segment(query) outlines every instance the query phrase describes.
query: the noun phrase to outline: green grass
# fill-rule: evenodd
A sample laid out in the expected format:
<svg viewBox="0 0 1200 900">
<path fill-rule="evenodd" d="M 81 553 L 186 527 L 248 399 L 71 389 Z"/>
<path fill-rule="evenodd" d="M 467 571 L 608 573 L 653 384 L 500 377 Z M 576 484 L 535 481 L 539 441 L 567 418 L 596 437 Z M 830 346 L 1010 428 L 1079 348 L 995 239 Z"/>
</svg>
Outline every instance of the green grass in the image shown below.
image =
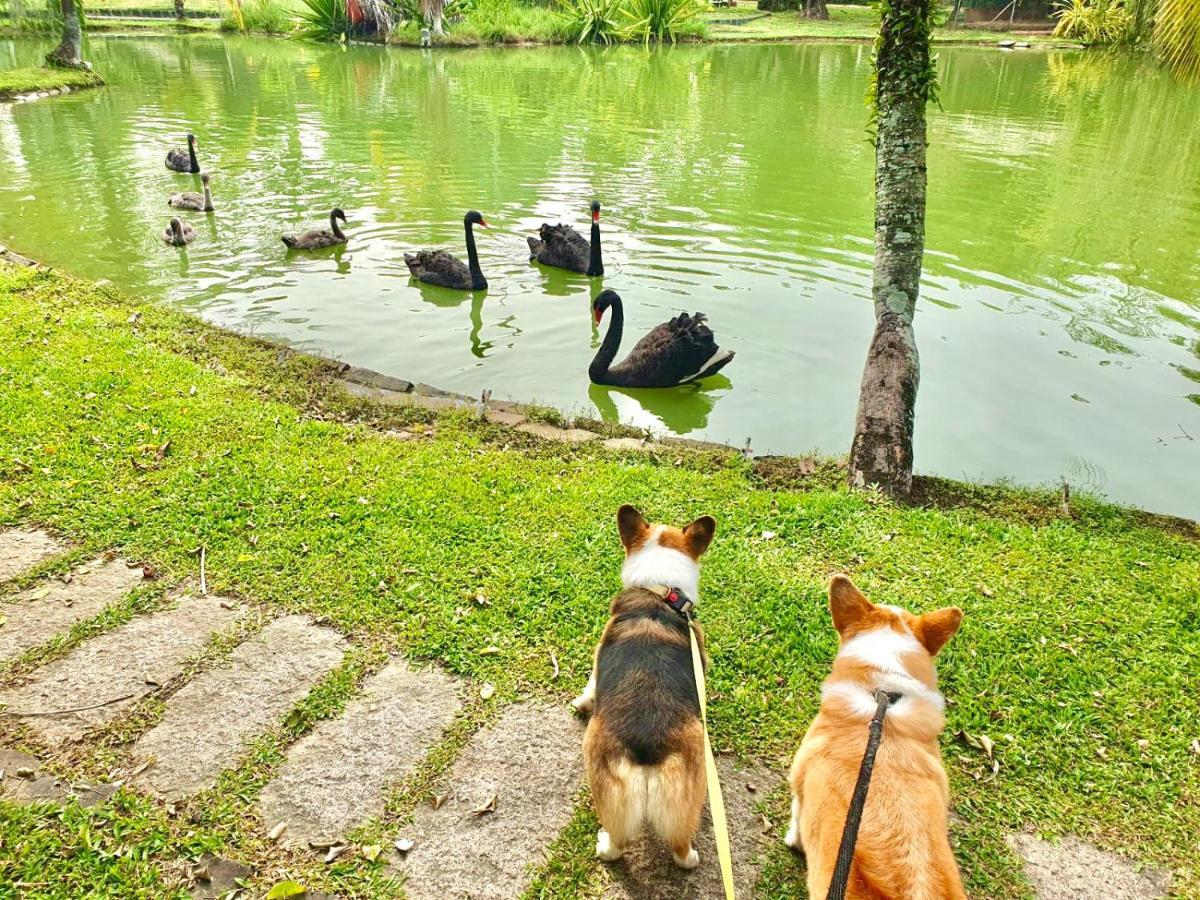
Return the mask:
<svg viewBox="0 0 1200 900">
<path fill-rule="evenodd" d="M 100 76 L 92 72 L 68 69 L 36 67 L 0 71 L 0 99 L 6 99 L 25 93 L 50 90 L 65 87 L 85 87 L 102 85 L 103 81 Z"/>
<path fill-rule="evenodd" d="M 1176 877 L 1181 896 L 1200 896 L 1193 845 L 1200 828 L 1200 761 L 1188 748 L 1200 734 L 1196 676 L 1200 663 L 1200 537 L 1194 526 L 1157 527 L 1138 514 L 1080 497 L 1064 519 L 1050 495 L 937 483 L 930 508 L 905 508 L 843 487 L 833 463 L 796 485 L 783 467 L 758 471 L 735 455 L 668 448 L 649 455 L 544 443 L 470 418 L 353 401 L 332 382 L 332 367 L 64 276 L 0 265 L 0 524 L 46 526 L 93 550 L 111 546 L 160 570 L 166 583 L 197 575 L 195 548 L 205 545 L 210 586 L 268 611 L 293 610 L 325 617 L 362 647 L 211 791 L 175 812 L 132 794 L 98 811 L 19 810 L 0 802 L 0 883 L 19 877 L 53 884 L 24 896 L 76 896 L 57 885 L 97 884 L 99 896 L 170 896 L 156 881 L 180 857 L 214 849 L 254 863 L 269 881 L 287 871 L 312 886 L 352 896 L 389 896 L 379 870 L 353 854 L 327 868 L 269 847 L 253 817 L 255 796 L 292 741 L 339 708 L 385 652 L 398 650 L 499 688 L 488 709 L 470 708 L 429 766 L 389 799 L 387 815 L 363 829 L 377 838 L 391 835 L 478 722 L 520 696 L 565 703 L 583 683 L 618 577 L 620 551 L 613 518 L 619 503 L 634 502 L 654 519 L 680 522 L 710 512 L 720 525 L 705 567 L 702 614 L 712 651 L 711 716 L 715 747 L 760 759 L 782 772 L 815 707 L 836 644 L 822 595 L 830 571 L 849 570 L 871 598 L 921 611 L 954 602 L 967 612 L 962 631 L 939 659 L 949 718 L 942 749 L 952 785 L 957 853 L 973 897 L 1029 896 L 1003 835 L 1027 825 L 1049 834 L 1076 834 L 1149 863 L 1191 871 Z M 589 857 L 593 819 L 582 808 L 538 875 L 540 897 L 594 894 L 604 877 Z M 98 743 L 55 759 L 64 774 L 91 777 L 121 767 L 129 740 L 161 711 L 152 700 L 108 729 Z M 802 896 L 802 866 L 775 842 L 760 893 L 771 898 Z M 981 754 L 954 740 L 958 730 L 995 739 L 1000 767 L 994 778 Z M 787 801 L 781 786 L 768 796 L 767 813 L 781 838 Z M 29 737 L 0 724 L 0 738 L 38 749 Z M 421 436 L 408 442 L 382 435 L 401 426 Z M 152 451 L 169 439 L 171 451 L 160 461 Z M 552 679 L 552 652 L 563 673 Z"/>
<path fill-rule="evenodd" d="M 743 25 L 711 24 L 714 20 L 759 16 L 754 3 L 742 1 L 734 8 L 724 8 L 708 13 L 709 37 L 715 41 L 874 40 L 879 28 L 879 12 L 877 7 L 856 5 L 832 5 L 828 7 L 830 17 L 828 21 L 810 20 L 793 11 L 770 13 Z M 1018 35 L 980 29 L 952 28 L 941 27 L 934 30 L 932 42 L 938 44 L 974 44 L 993 45 L 1004 39 L 1027 41 L 1035 45 L 1049 43 L 1049 35 Z"/>
</svg>

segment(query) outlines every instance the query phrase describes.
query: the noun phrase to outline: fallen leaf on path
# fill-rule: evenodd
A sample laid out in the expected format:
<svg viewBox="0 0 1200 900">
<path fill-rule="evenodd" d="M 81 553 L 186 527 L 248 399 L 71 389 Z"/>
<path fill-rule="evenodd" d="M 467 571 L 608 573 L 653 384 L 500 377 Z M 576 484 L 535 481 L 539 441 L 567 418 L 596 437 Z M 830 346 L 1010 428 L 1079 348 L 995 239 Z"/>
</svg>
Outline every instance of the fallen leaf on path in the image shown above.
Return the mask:
<svg viewBox="0 0 1200 900">
<path fill-rule="evenodd" d="M 415 846 L 415 842 L 411 839 L 403 838 L 401 839 L 397 839 L 394 843 L 396 850 L 404 854 L 410 851 Z"/>
<path fill-rule="evenodd" d="M 480 696 L 484 701 L 491 699 L 494 695 L 496 690 L 495 685 L 489 682 L 483 685 L 480 690 Z"/>
<path fill-rule="evenodd" d="M 479 655 L 488 656 L 501 654 L 502 650 L 498 647 L 493 645 L 483 648 L 477 652 Z"/>
<path fill-rule="evenodd" d="M 495 812 L 497 807 L 498 795 L 494 791 L 490 798 L 483 804 L 471 810 L 471 814 L 478 816 Z"/>
<path fill-rule="evenodd" d="M 376 862 L 382 851 L 382 846 L 377 844 L 363 846 L 361 849 L 362 856 L 371 862 Z"/>
<path fill-rule="evenodd" d="M 430 802 L 432 808 L 435 810 L 439 809 L 446 801 L 450 796 L 447 794 L 434 794 Z"/>
<path fill-rule="evenodd" d="M 29 597 L 30 600 L 38 600 L 47 596 L 51 591 L 51 587 L 44 587 L 32 593 Z"/>
<path fill-rule="evenodd" d="M 281 821 L 272 828 L 268 834 L 268 839 L 273 842 L 277 841 L 281 837 L 288 827 L 286 822 Z"/>
<path fill-rule="evenodd" d="M 306 888 L 295 881 L 287 880 L 275 884 L 266 895 L 266 900 L 286 900 L 286 898 L 297 897 L 307 892 Z"/>
<path fill-rule="evenodd" d="M 764 530 L 761 534 L 762 540 L 772 540 L 777 536 L 776 532 Z"/>
<path fill-rule="evenodd" d="M 324 862 L 327 864 L 332 863 L 348 849 L 347 845 L 340 844 L 330 847 L 324 858 Z"/>
<path fill-rule="evenodd" d="M 994 743 L 991 738 L 986 735 L 972 735 L 960 729 L 955 736 L 971 747 L 980 750 L 986 755 L 988 759 L 993 759 Z"/>
</svg>

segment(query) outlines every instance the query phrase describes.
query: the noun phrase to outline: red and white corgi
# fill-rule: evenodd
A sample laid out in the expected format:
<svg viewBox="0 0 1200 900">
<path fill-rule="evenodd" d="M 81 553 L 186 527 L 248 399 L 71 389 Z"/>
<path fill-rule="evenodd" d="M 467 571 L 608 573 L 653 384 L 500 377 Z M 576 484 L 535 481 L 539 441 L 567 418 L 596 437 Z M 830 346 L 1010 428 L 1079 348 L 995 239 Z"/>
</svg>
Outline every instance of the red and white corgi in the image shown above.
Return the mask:
<svg viewBox="0 0 1200 900">
<path fill-rule="evenodd" d="M 881 689 L 902 695 L 888 711 L 859 832 L 846 895 L 851 900 L 939 900 L 966 897 L 948 839 L 949 784 L 941 761 L 938 739 L 944 727 L 944 701 L 938 690 L 933 658 L 959 629 L 963 612 L 954 606 L 915 616 L 898 607 L 872 604 L 845 575 L 834 575 L 828 590 L 833 623 L 840 635 L 840 649 L 822 689 L 820 709 L 795 755 L 789 778 L 793 797 L 791 820 L 785 843 L 807 855 L 809 896 L 819 899 L 827 896 L 852 795 L 868 738 L 868 724 L 878 707 L 873 693 Z"/>
<path fill-rule="evenodd" d="M 595 854 L 605 862 L 620 858 L 634 838 L 647 826 L 667 843 L 678 866 L 691 869 L 700 862 L 691 842 L 698 828 L 707 787 L 703 754 L 703 731 L 691 650 L 687 612 L 698 600 L 699 560 L 714 536 L 716 522 L 709 516 L 699 518 L 683 528 L 649 524 L 637 510 L 627 504 L 618 511 L 619 531 L 626 555 L 622 571 L 623 590 L 612 600 L 609 619 L 596 652 L 593 671 L 584 692 L 572 703 L 578 711 L 591 714 L 584 742 L 585 764 L 600 825 Z M 703 637 L 696 625 L 702 656 Z"/>
</svg>

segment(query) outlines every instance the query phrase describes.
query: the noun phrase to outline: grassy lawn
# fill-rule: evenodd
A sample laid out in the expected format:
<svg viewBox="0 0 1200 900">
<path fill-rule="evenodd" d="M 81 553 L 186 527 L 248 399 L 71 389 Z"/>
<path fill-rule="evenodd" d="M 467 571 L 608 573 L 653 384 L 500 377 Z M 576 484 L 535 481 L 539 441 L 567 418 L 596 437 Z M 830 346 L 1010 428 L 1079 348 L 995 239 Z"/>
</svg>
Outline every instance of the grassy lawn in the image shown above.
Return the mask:
<svg viewBox="0 0 1200 900">
<path fill-rule="evenodd" d="M 710 38 L 717 41 L 830 40 L 873 40 L 878 33 L 879 11 L 876 7 L 851 5 L 829 5 L 829 21 L 810 20 L 795 12 L 781 12 L 771 13 L 742 25 L 716 24 L 721 19 L 744 18 L 759 15 L 753 2 L 740 2 L 736 8 L 716 10 L 708 14 Z M 932 42 L 939 44 L 977 44 L 992 45 L 1001 40 L 1009 39 L 1027 41 L 1035 44 L 1048 42 L 1045 36 L 1015 35 L 978 29 L 950 28 L 941 27 L 934 31 Z"/>
<path fill-rule="evenodd" d="M 103 81 L 100 76 L 92 72 L 57 68 L 36 67 L 0 71 L 0 100 L 26 93 L 50 90 L 65 87 L 84 87 L 102 85 Z"/>
<path fill-rule="evenodd" d="M 1200 735 L 1196 674 L 1200 666 L 1200 534 L 1190 527 L 1158 528 L 1134 513 L 1081 498 L 1064 518 L 1052 496 L 944 485 L 937 506 L 907 509 L 842 487 L 836 465 L 824 465 L 803 484 L 773 478 L 736 456 L 666 448 L 652 454 L 552 445 L 456 414 L 379 407 L 344 395 L 323 363 L 221 332 L 167 308 L 133 302 L 109 289 L 0 262 L 0 524 L 47 526 L 81 545 L 80 555 L 115 547 L 163 572 L 158 588 L 197 574 L 196 548 L 205 545 L 210 588 L 271 610 L 288 609 L 325 617 L 362 647 L 232 774 L 176 814 L 129 791 L 93 811 L 0 806 L 0 883 L 22 877 L 59 886 L 24 895 L 146 897 L 168 896 L 159 875 L 183 855 L 213 849 L 348 896 L 390 896 L 379 872 L 360 858 L 329 866 L 279 855 L 252 820 L 255 796 L 289 744 L 322 717 L 336 714 L 360 678 L 394 649 L 497 686 L 496 706 L 530 695 L 565 703 L 582 684 L 618 578 L 620 551 L 613 518 L 619 503 L 634 502 L 655 519 L 682 523 L 703 512 L 716 516 L 720 530 L 706 561 L 702 612 L 713 656 L 711 713 L 714 744 L 783 770 L 815 708 L 836 644 L 822 595 L 829 572 L 848 570 L 872 599 L 922 611 L 954 602 L 967 612 L 963 630 L 939 659 L 949 718 L 942 748 L 952 784 L 957 854 L 973 897 L 1005 898 L 1029 895 L 1003 835 L 1022 828 L 1078 836 L 1177 871 L 1179 893 L 1200 897 L 1194 853 L 1200 826 L 1200 759 L 1188 748 Z M 594 823 L 583 810 L 555 846 L 534 890 L 543 897 L 590 896 L 601 882 L 590 857 Z M 57 760 L 64 774 L 88 778 L 109 771 L 144 723 L 129 721 L 92 749 Z M 803 896 L 801 865 L 776 841 L 760 894 L 773 898 Z M 396 794 L 371 834 L 392 835 L 413 807 L 419 779 Z M 1000 769 L 953 736 L 958 730 L 994 739 Z M 31 654 L 0 681 L 68 648 L 88 631 L 78 628 L 69 640 Z M 767 796 L 776 840 L 787 822 L 783 783 Z M 156 602 L 151 590 L 122 613 Z M 411 441 L 388 437 L 398 427 L 419 435 Z M 563 671 L 553 679 L 551 652 Z"/>
</svg>

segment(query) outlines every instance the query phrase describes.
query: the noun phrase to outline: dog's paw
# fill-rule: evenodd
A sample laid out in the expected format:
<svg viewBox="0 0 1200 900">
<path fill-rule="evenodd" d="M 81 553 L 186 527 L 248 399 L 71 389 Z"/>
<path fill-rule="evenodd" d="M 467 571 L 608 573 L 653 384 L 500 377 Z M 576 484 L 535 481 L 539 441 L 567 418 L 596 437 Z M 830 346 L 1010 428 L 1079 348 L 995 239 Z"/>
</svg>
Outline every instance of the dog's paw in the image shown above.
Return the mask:
<svg viewBox="0 0 1200 900">
<path fill-rule="evenodd" d="M 596 844 L 596 857 L 603 861 L 614 861 L 622 857 L 624 852 L 622 849 L 615 847 L 607 831 L 602 829 L 598 832 Z"/>
<path fill-rule="evenodd" d="M 793 823 L 789 828 L 783 840 L 787 846 L 798 852 L 803 852 L 798 827 Z"/>
<path fill-rule="evenodd" d="M 697 851 L 693 846 L 689 851 L 686 857 L 680 857 L 672 854 L 675 863 L 678 867 L 689 870 L 696 868 L 699 864 L 699 856 Z"/>
<path fill-rule="evenodd" d="M 587 715 L 592 712 L 594 705 L 594 697 L 585 693 L 571 701 L 571 705 L 577 714 Z"/>
</svg>

